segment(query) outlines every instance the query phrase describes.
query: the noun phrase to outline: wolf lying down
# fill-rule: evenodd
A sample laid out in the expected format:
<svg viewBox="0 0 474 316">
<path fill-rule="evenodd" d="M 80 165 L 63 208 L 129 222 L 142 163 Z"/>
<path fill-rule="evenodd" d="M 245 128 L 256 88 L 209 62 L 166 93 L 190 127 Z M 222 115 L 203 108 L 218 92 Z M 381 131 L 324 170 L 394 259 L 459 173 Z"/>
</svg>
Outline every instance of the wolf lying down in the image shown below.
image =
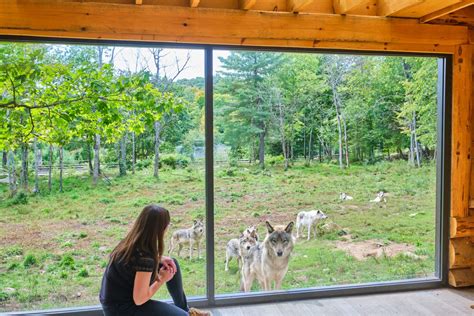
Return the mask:
<svg viewBox="0 0 474 316">
<path fill-rule="evenodd" d="M 256 278 L 263 290 L 267 291 L 271 290 L 273 281 L 275 290 L 280 289 L 283 280 L 288 270 L 289 259 L 294 247 L 295 240 L 291 232 L 295 223 L 291 222 L 286 226 L 272 226 L 267 220 L 266 225 L 268 232 L 265 239 L 261 244 L 257 243 L 244 252 L 241 252 L 242 256 L 241 283 L 241 290 L 246 292 L 250 291 L 253 282 Z"/>
</svg>

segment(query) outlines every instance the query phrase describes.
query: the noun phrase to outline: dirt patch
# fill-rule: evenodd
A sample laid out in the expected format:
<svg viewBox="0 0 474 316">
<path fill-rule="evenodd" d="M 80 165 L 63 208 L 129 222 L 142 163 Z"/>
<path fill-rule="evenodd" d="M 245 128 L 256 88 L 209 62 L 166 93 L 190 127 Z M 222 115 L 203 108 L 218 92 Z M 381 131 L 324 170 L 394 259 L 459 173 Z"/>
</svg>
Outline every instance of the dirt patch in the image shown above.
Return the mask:
<svg viewBox="0 0 474 316">
<path fill-rule="evenodd" d="M 338 249 L 343 250 L 358 260 L 364 260 L 371 256 L 376 258 L 384 256 L 389 257 L 394 257 L 400 254 L 410 257 L 414 259 L 424 259 L 424 256 L 419 256 L 415 254 L 415 246 L 408 244 L 393 243 L 385 244 L 381 241 L 377 240 L 369 240 L 356 242 L 352 241 L 349 234 L 345 239 L 347 240 L 341 241 L 336 241 L 335 244 Z"/>
</svg>

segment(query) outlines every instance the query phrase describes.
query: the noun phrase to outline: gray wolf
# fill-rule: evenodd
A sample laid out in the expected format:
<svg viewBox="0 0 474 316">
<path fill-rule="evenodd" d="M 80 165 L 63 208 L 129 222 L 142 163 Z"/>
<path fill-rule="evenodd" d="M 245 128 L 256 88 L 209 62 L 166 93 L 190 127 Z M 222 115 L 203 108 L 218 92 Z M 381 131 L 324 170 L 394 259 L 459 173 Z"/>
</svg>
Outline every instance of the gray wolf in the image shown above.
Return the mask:
<svg viewBox="0 0 474 316">
<path fill-rule="evenodd" d="M 319 221 L 319 220 L 328 218 L 326 217 L 328 216 L 321 211 L 319 210 L 314 210 L 310 211 L 302 211 L 298 213 L 296 220 L 296 229 L 297 231 L 296 238 L 299 238 L 300 232 L 300 231 L 303 227 L 307 227 L 308 233 L 307 241 L 308 240 L 310 240 L 311 234 L 311 227 L 314 227 L 314 238 L 318 237 L 317 236 L 317 225 Z"/>
<path fill-rule="evenodd" d="M 250 291 L 253 281 L 256 279 L 263 290 L 267 291 L 271 290 L 273 282 L 276 290 L 280 289 L 283 280 L 288 270 L 289 260 L 295 244 L 295 240 L 292 234 L 294 223 L 290 222 L 287 226 L 272 226 L 267 220 L 266 224 L 267 228 L 267 235 L 263 242 L 252 247 L 248 251 L 248 253 L 242 256 L 241 283 L 241 290 L 246 292 Z"/>
<path fill-rule="evenodd" d="M 258 237 L 257 230 L 255 226 L 250 226 L 244 230 L 239 238 L 232 239 L 227 243 L 226 250 L 225 271 L 228 271 L 228 265 L 230 260 L 235 257 L 238 261 L 239 269 L 241 268 L 242 258 L 242 254 L 246 254 L 250 248 L 258 243 Z"/>
<path fill-rule="evenodd" d="M 189 254 L 190 260 L 192 257 L 193 245 L 197 243 L 198 254 L 198 258 L 202 257 L 201 256 L 200 251 L 200 246 L 201 240 L 204 234 L 204 226 L 202 220 L 194 220 L 192 227 L 187 229 L 180 229 L 175 231 L 172 235 L 168 252 L 171 254 L 177 245 L 178 247 L 178 257 L 184 244 L 189 244 Z"/>
</svg>

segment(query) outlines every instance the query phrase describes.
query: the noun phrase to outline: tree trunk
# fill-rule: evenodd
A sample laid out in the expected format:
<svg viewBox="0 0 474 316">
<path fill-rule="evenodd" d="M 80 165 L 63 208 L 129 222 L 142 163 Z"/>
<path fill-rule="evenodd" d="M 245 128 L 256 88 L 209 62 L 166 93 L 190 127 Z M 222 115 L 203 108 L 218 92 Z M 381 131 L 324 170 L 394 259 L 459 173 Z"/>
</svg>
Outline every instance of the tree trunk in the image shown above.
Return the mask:
<svg viewBox="0 0 474 316">
<path fill-rule="evenodd" d="M 120 141 L 120 157 L 119 164 L 120 176 L 125 176 L 126 174 L 126 144 L 127 138 L 126 134 L 125 134 Z"/>
<path fill-rule="evenodd" d="M 419 144 L 417 140 L 416 125 L 416 114 L 414 110 L 413 112 L 413 120 L 412 124 L 413 130 L 413 138 L 414 148 L 414 152 L 416 156 L 416 163 L 417 167 L 420 167 L 421 165 L 421 161 Z"/>
<path fill-rule="evenodd" d="M 28 144 L 24 143 L 23 142 L 21 148 L 22 156 L 21 154 L 22 159 L 21 168 L 21 173 L 20 182 L 22 187 L 26 192 L 28 189 Z"/>
<path fill-rule="evenodd" d="M 5 170 L 7 167 L 7 163 L 8 157 L 7 159 L 8 153 L 8 152 L 4 150 L 3 152 L 2 150 L 2 166 Z"/>
<path fill-rule="evenodd" d="M 41 152 L 38 147 L 38 143 L 37 138 L 36 136 L 34 139 L 34 161 L 35 179 L 35 183 L 33 192 L 37 195 L 40 191 L 39 186 L 39 169 L 41 161 L 40 162 L 41 156 Z"/>
<path fill-rule="evenodd" d="M 88 157 L 89 173 L 92 177 L 94 173 L 94 169 L 92 163 L 92 151 L 91 146 L 89 142 L 87 142 Z"/>
<path fill-rule="evenodd" d="M 132 132 L 132 174 L 135 174 L 135 166 L 136 162 L 135 149 L 136 151 L 135 144 L 135 134 L 136 133 Z"/>
<path fill-rule="evenodd" d="M 16 180 L 15 159 L 15 155 L 13 151 L 9 149 L 7 157 L 8 172 L 10 195 L 13 196 L 16 194 L 17 190 Z"/>
<path fill-rule="evenodd" d="M 313 144 L 313 130 L 311 127 L 310 132 L 309 138 L 308 151 L 308 158 L 310 164 L 313 158 L 312 150 Z"/>
<path fill-rule="evenodd" d="M 100 172 L 100 148 L 101 136 L 98 134 L 95 135 L 94 150 L 94 160 L 93 181 L 94 185 L 97 185 Z"/>
<path fill-rule="evenodd" d="M 259 137 L 259 165 L 261 169 L 264 169 L 265 167 L 264 159 L 265 151 L 265 133 L 264 126 L 260 126 L 264 128 L 262 128 L 262 132 L 260 132 Z"/>
<path fill-rule="evenodd" d="M 59 190 L 62 194 L 63 190 L 63 154 L 63 146 L 60 146 L 59 149 L 59 163 L 60 167 L 59 182 Z"/>
<path fill-rule="evenodd" d="M 159 176 L 159 171 L 160 153 L 160 149 L 159 151 L 160 143 L 161 124 L 158 120 L 154 123 L 155 135 L 154 139 L 155 143 L 155 147 L 154 168 L 154 177 L 158 178 Z"/>
<path fill-rule="evenodd" d="M 306 142 L 306 127 L 303 128 L 304 133 L 303 138 L 303 155 L 305 160 L 307 160 Z"/>
<path fill-rule="evenodd" d="M 50 193 L 52 190 L 52 174 L 53 156 L 53 148 L 52 144 L 50 144 L 49 149 L 49 162 L 48 179 L 48 189 Z"/>
<path fill-rule="evenodd" d="M 349 154 L 348 147 L 347 134 L 347 130 L 345 118 L 343 114 L 341 112 L 341 116 L 343 125 L 344 136 L 345 152 L 346 167 L 349 167 Z"/>
</svg>

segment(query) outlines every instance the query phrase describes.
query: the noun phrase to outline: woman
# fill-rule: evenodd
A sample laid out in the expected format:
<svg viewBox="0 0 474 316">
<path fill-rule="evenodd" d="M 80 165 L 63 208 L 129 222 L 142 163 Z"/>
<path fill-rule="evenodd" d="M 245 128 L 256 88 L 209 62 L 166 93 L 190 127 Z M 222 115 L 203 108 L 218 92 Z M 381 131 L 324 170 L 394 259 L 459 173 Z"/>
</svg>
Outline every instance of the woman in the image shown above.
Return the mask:
<svg viewBox="0 0 474 316">
<path fill-rule="evenodd" d="M 170 216 L 168 210 L 155 205 L 149 205 L 144 208 L 128 234 L 115 248 L 110 255 L 110 260 L 103 277 L 100 293 L 100 300 L 105 316 L 112 315 L 116 316 L 134 315 L 139 316 L 152 315 L 161 316 L 210 315 L 210 313 L 188 308 L 186 297 L 183 289 L 181 271 L 176 260 L 163 256 L 165 234 L 170 222 Z M 150 299 L 165 283 L 173 300 L 173 305 L 158 301 Z"/>
</svg>

